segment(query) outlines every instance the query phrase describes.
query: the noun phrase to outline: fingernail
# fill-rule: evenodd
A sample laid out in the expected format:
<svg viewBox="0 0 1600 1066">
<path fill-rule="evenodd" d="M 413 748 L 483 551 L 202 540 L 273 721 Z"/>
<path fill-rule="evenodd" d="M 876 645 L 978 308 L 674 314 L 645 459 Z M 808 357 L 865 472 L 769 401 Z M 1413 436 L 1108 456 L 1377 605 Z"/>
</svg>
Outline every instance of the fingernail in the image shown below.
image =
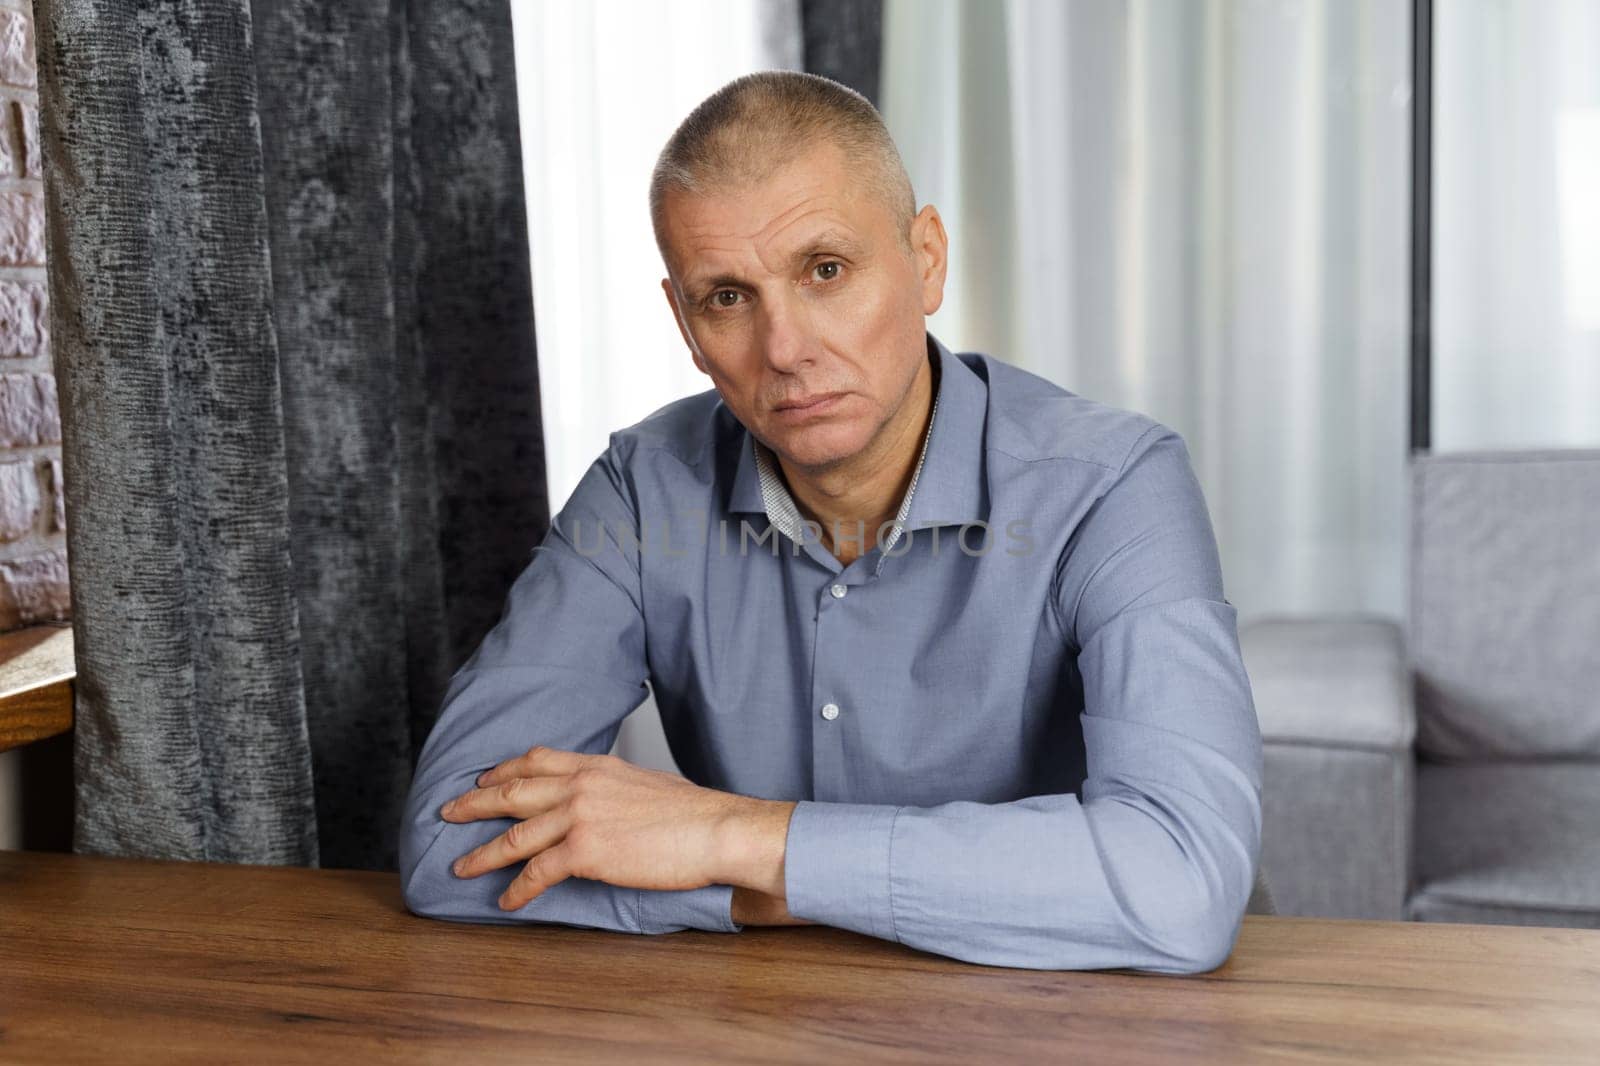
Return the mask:
<svg viewBox="0 0 1600 1066">
<path fill-rule="evenodd" d="M 465 864 L 464 856 L 463 858 L 459 858 L 452 864 L 452 871 L 456 876 L 460 876 Z"/>
<path fill-rule="evenodd" d="M 488 774 L 488 770 L 479 774 L 475 779 L 475 785 L 481 788 Z"/>
<path fill-rule="evenodd" d="M 441 807 L 440 812 L 441 816 L 447 816 L 454 812 L 455 804 L 455 800 L 450 800 Z"/>
</svg>

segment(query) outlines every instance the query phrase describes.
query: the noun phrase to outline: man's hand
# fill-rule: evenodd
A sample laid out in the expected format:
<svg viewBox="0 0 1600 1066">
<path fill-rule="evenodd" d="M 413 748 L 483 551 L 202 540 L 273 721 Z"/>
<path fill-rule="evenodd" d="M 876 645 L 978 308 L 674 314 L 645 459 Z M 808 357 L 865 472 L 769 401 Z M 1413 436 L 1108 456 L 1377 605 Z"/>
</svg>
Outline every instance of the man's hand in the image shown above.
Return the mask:
<svg viewBox="0 0 1600 1066">
<path fill-rule="evenodd" d="M 475 877 L 526 859 L 526 865 L 499 899 L 502 910 L 515 910 L 565 878 L 576 876 L 624 887 L 675 890 L 726 882 L 781 899 L 783 852 L 791 803 L 761 800 L 704 788 L 674 774 L 642 768 L 615 756 L 574 753 L 540 746 L 480 774 L 476 787 L 442 807 L 440 814 L 446 821 L 461 822 L 503 817 L 520 819 L 503 833 L 460 858 L 454 868 L 458 877 Z M 772 915 L 770 901 L 759 914 Z"/>
</svg>

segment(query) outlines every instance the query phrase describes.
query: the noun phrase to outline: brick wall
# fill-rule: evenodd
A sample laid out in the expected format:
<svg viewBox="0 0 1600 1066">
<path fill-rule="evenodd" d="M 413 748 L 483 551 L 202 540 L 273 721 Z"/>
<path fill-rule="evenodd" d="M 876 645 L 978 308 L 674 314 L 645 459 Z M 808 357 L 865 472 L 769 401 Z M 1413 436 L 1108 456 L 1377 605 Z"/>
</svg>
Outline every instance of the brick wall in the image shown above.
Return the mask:
<svg viewBox="0 0 1600 1066">
<path fill-rule="evenodd" d="M 59 418 L 55 382 L 50 361 L 42 180 L 38 138 L 36 65 L 31 0 L 0 0 L 0 631 L 69 617 Z"/>
</svg>

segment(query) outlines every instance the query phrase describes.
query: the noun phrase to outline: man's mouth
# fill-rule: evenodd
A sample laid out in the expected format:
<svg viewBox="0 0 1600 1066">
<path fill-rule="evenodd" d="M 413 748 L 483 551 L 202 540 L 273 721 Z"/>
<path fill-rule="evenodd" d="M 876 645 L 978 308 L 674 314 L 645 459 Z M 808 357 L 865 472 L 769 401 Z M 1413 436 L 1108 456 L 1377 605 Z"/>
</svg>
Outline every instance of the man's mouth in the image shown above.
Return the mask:
<svg viewBox="0 0 1600 1066">
<path fill-rule="evenodd" d="M 778 414 L 788 417 L 796 417 L 819 413 L 829 409 L 847 394 L 840 392 L 834 392 L 787 400 L 778 405 L 775 410 Z"/>
</svg>

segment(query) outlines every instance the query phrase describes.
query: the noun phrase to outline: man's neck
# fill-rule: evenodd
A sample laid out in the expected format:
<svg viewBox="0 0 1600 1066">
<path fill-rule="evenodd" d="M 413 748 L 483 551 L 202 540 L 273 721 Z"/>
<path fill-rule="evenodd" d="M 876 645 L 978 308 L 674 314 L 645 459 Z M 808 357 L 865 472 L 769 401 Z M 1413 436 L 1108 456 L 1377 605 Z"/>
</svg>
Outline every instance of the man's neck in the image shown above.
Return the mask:
<svg viewBox="0 0 1600 1066">
<path fill-rule="evenodd" d="M 874 546 L 879 526 L 894 519 L 914 474 L 928 428 L 936 385 L 931 357 L 923 360 L 905 402 L 875 440 L 850 462 L 815 476 L 794 470 L 781 456 L 777 457 L 791 495 L 803 516 L 820 524 L 823 545 L 846 566 Z"/>
</svg>

